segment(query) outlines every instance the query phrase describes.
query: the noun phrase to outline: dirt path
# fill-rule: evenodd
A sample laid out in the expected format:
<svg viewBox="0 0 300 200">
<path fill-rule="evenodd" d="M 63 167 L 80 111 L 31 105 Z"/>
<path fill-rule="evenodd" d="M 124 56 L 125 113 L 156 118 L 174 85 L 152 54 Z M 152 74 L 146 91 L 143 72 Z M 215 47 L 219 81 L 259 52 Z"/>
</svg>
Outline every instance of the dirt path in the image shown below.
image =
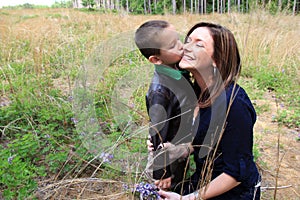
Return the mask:
<svg viewBox="0 0 300 200">
<path fill-rule="evenodd" d="M 262 178 L 262 199 L 267 200 L 274 199 L 274 189 L 277 179 L 277 187 L 279 188 L 276 192 L 276 199 L 285 200 L 299 200 L 300 198 L 300 141 L 296 141 L 300 130 L 290 129 L 284 127 L 280 127 L 277 123 L 271 122 L 274 115 L 275 117 L 279 108 L 276 105 L 275 101 L 271 94 L 267 94 L 265 100 L 259 100 L 255 101 L 258 106 L 266 105 L 270 108 L 264 113 L 259 115 L 255 127 L 255 142 L 259 149 L 260 155 L 258 161 L 259 167 L 261 168 Z M 279 171 L 277 170 L 279 165 Z"/>
</svg>

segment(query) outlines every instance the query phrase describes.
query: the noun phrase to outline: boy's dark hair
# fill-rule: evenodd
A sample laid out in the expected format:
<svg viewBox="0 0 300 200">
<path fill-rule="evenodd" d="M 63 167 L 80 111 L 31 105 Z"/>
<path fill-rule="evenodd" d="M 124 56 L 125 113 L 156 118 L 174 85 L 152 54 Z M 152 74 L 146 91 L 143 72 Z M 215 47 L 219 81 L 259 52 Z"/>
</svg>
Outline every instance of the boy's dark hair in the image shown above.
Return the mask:
<svg viewBox="0 0 300 200">
<path fill-rule="evenodd" d="M 161 42 L 160 37 L 159 38 L 161 32 L 166 28 L 170 26 L 170 25 L 167 21 L 159 20 L 150 20 L 152 21 L 148 21 L 143 24 L 136 30 L 135 35 L 135 42 L 141 53 L 148 59 L 150 56 L 155 55 L 160 55 Z"/>
</svg>

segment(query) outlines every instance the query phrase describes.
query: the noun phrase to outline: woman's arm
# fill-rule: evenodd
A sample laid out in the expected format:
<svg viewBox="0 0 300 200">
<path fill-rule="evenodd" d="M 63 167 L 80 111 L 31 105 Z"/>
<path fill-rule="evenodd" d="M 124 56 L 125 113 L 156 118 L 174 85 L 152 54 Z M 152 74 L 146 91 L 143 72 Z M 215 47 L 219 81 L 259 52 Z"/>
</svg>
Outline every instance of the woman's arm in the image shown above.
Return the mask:
<svg viewBox="0 0 300 200">
<path fill-rule="evenodd" d="M 238 182 L 231 176 L 225 173 L 223 173 L 221 174 L 210 182 L 205 188 L 201 189 L 200 196 L 203 199 L 208 199 L 222 194 L 230 190 L 240 184 L 240 182 Z"/>
<path fill-rule="evenodd" d="M 240 184 L 240 182 L 237 182 L 234 178 L 230 176 L 225 173 L 223 173 L 211 181 L 208 185 L 203 188 L 201 188 L 199 192 L 195 191 L 196 192 L 181 197 L 179 194 L 172 192 L 168 192 L 160 190 L 159 193 L 165 200 L 181 200 L 179 199 L 186 200 L 191 200 L 208 199 L 222 194 L 230 190 Z"/>
</svg>

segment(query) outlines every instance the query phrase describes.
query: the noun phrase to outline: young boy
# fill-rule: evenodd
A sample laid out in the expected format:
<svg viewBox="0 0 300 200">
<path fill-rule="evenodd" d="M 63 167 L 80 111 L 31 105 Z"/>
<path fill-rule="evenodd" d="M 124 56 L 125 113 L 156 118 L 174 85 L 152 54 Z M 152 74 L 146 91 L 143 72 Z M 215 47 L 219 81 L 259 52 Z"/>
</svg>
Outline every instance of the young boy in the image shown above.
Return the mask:
<svg viewBox="0 0 300 200">
<path fill-rule="evenodd" d="M 183 181 L 188 164 L 186 160 L 170 159 L 168 152 L 162 150 L 163 143 L 170 142 L 173 144 L 186 143 L 191 142 L 190 129 L 191 127 L 192 109 L 195 104 L 194 93 L 190 80 L 190 76 L 188 72 L 180 69 L 177 64 L 181 59 L 183 52 L 183 46 L 175 29 L 174 26 L 165 21 L 159 20 L 151 20 L 141 25 L 137 30 L 135 34 L 135 42 L 140 51 L 149 61 L 155 65 L 155 71 L 149 88 L 146 97 L 146 102 L 147 110 L 150 120 L 150 127 L 149 132 L 153 146 L 153 178 L 158 181 L 155 183 L 161 188 L 174 190 L 177 183 Z"/>
</svg>

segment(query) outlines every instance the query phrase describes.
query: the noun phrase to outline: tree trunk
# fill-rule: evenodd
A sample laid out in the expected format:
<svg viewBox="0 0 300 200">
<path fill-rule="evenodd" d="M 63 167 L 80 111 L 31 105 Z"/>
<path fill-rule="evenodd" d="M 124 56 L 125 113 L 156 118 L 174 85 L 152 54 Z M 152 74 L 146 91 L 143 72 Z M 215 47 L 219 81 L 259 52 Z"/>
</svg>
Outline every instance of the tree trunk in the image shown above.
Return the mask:
<svg viewBox="0 0 300 200">
<path fill-rule="evenodd" d="M 204 0 L 204 12 L 206 15 L 207 11 L 207 0 Z"/>
<path fill-rule="evenodd" d="M 151 1 L 152 0 L 148 0 L 148 9 L 150 14 L 152 14 Z"/>
<path fill-rule="evenodd" d="M 240 0 L 238 0 L 238 12 L 240 12 Z"/>
<path fill-rule="evenodd" d="M 172 0 L 172 4 L 173 12 L 172 12 L 174 16 L 176 13 L 176 0 Z"/>
<path fill-rule="evenodd" d="M 221 13 L 219 11 L 219 0 L 217 0 L 217 13 Z"/>
<path fill-rule="evenodd" d="M 106 9 L 106 5 L 105 0 L 103 0 L 102 2 L 102 6 L 105 10 Z"/>
<path fill-rule="evenodd" d="M 192 15 L 193 13 L 193 0 L 191 0 L 190 3 L 190 11 Z"/>
<path fill-rule="evenodd" d="M 95 0 L 95 2 L 96 8 L 100 8 L 100 0 Z"/>
<path fill-rule="evenodd" d="M 129 0 L 126 0 L 126 12 L 129 13 Z"/>
<path fill-rule="evenodd" d="M 146 0 L 144 0 L 144 14 L 147 14 L 147 7 Z"/>
<path fill-rule="evenodd" d="M 278 11 L 280 12 L 282 9 L 282 1 L 280 0 L 278 0 Z"/>
<path fill-rule="evenodd" d="M 293 10 L 293 14 L 295 17 L 296 13 L 296 4 L 297 0 L 294 0 Z"/>
<path fill-rule="evenodd" d="M 110 0 L 110 8 L 112 11 L 115 7 L 114 0 Z"/>
<path fill-rule="evenodd" d="M 223 0 L 220 0 L 220 12 L 222 15 L 223 11 Z"/>
<path fill-rule="evenodd" d="M 116 0 L 116 8 L 119 12 L 120 8 L 120 0 Z"/>
<path fill-rule="evenodd" d="M 183 0 L 183 13 L 186 14 L 186 0 Z"/>
<path fill-rule="evenodd" d="M 203 16 L 203 0 L 200 0 L 200 7 L 201 11 L 200 11 Z"/>
<path fill-rule="evenodd" d="M 212 12 L 214 15 L 215 9 L 215 0 L 212 0 Z"/>
<path fill-rule="evenodd" d="M 228 0 L 228 6 L 227 4 L 228 8 L 228 14 L 231 12 L 230 7 L 231 6 L 230 3 L 231 3 L 230 0 Z"/>
<path fill-rule="evenodd" d="M 110 5 L 109 0 L 106 0 L 105 5 L 106 3 L 106 8 L 109 9 L 110 7 Z"/>
<path fill-rule="evenodd" d="M 78 8 L 78 1 L 77 0 L 73 0 L 72 2 L 73 4 L 73 8 Z"/>
</svg>

